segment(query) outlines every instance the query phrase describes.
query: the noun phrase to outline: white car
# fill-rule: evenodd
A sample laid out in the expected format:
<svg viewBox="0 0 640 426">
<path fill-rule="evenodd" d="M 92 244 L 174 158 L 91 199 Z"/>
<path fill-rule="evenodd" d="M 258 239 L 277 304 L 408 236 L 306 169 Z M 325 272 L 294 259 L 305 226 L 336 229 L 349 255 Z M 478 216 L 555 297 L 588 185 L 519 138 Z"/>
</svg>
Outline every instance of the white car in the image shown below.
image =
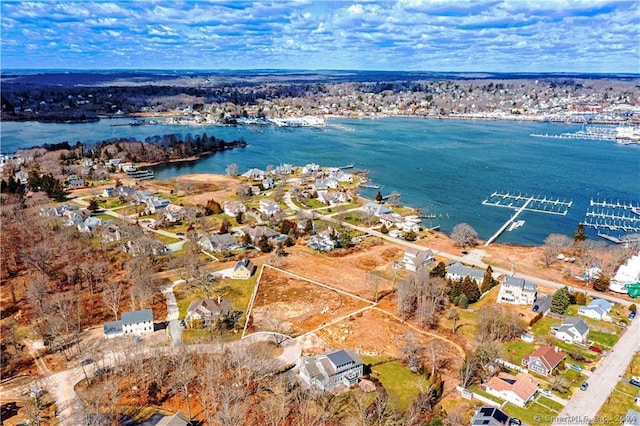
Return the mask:
<svg viewBox="0 0 640 426">
<path fill-rule="evenodd" d="M 539 391 L 542 395 L 549 396 L 549 397 L 552 396 L 552 392 L 548 389 L 539 389 Z"/>
</svg>

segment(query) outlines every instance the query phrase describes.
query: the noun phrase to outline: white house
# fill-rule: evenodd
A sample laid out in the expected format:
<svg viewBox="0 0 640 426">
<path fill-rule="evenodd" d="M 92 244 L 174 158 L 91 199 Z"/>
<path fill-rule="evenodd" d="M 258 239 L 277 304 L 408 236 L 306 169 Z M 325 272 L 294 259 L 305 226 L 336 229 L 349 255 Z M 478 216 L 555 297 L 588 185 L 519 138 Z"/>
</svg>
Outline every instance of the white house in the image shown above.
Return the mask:
<svg viewBox="0 0 640 426">
<path fill-rule="evenodd" d="M 302 174 L 311 174 L 319 171 L 320 170 L 320 166 L 314 163 L 310 163 L 302 167 L 302 171 L 301 169 Z"/>
<path fill-rule="evenodd" d="M 350 386 L 357 383 L 359 379 L 363 374 L 363 360 L 354 352 L 346 350 L 339 350 L 327 354 L 305 359 L 300 368 L 300 376 L 308 385 L 317 387 L 324 391 L 329 390 L 339 385 Z"/>
<path fill-rule="evenodd" d="M 164 215 L 167 221 L 173 223 L 183 219 L 186 213 L 185 207 L 169 203 L 164 210 Z"/>
<path fill-rule="evenodd" d="M 221 299 L 220 296 L 217 300 L 209 299 L 197 299 L 191 302 L 187 309 L 187 313 L 184 321 L 191 327 L 195 327 L 195 323 L 199 323 L 202 327 L 214 327 L 216 319 L 223 318 L 229 315 L 231 311 L 231 301 L 227 299 Z"/>
<path fill-rule="evenodd" d="M 534 377 L 527 373 L 519 373 L 515 377 L 507 373 L 501 372 L 496 376 L 492 377 L 485 385 L 486 391 L 490 394 L 498 397 L 520 407 L 524 407 L 533 397 L 537 390 L 539 383 Z"/>
<path fill-rule="evenodd" d="M 261 181 L 267 176 L 266 172 L 260 169 L 255 168 L 251 168 L 241 176 L 255 181 Z"/>
<path fill-rule="evenodd" d="M 392 210 L 388 207 L 384 205 L 370 202 L 364 205 L 361 209 L 363 212 L 374 215 L 374 216 L 379 217 L 386 214 L 391 214 Z"/>
<path fill-rule="evenodd" d="M 523 305 L 533 304 L 536 300 L 537 290 L 536 284 L 513 276 L 506 276 L 503 281 L 497 299 L 497 303 L 507 303 Z"/>
<path fill-rule="evenodd" d="M 584 316 L 594 319 L 601 320 L 610 321 L 611 319 L 609 313 L 612 307 L 612 305 L 608 300 L 598 298 L 593 300 L 589 305 L 580 307 L 578 310 L 578 314 Z"/>
<path fill-rule="evenodd" d="M 481 284 L 484 277 L 485 271 L 481 269 L 466 266 L 459 262 L 455 262 L 447 266 L 445 278 L 455 281 L 463 279 L 468 276 L 477 284 Z"/>
<path fill-rule="evenodd" d="M 154 331 L 152 309 L 146 309 L 123 313 L 120 320 L 104 323 L 103 330 L 106 338 L 110 338 L 119 337 L 125 335 L 130 335 L 139 336 L 151 333 Z"/>
<path fill-rule="evenodd" d="M 588 325 L 581 319 L 573 317 L 567 317 L 556 332 L 555 337 L 568 343 L 584 343 L 588 340 L 589 329 Z"/>
<path fill-rule="evenodd" d="M 405 252 L 403 259 L 403 263 L 406 269 L 414 272 L 418 272 L 435 260 L 432 250 L 420 250 L 412 248 L 408 248 Z"/>
<path fill-rule="evenodd" d="M 235 201 L 225 201 L 223 204 L 223 208 L 225 213 L 229 216 L 234 217 L 240 212 L 244 213 L 245 211 L 246 213 L 246 208 L 241 202 Z"/>
<path fill-rule="evenodd" d="M 274 215 L 281 210 L 280 209 L 280 208 L 276 202 L 270 199 L 261 199 L 260 201 L 259 210 L 264 214 L 269 217 Z"/>
</svg>

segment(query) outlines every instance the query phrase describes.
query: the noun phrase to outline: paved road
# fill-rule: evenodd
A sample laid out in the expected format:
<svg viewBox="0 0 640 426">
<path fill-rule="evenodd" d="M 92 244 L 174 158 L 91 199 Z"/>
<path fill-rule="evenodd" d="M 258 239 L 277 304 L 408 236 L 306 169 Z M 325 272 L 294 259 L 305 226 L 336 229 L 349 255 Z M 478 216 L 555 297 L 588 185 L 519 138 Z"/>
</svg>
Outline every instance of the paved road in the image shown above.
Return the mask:
<svg viewBox="0 0 640 426">
<path fill-rule="evenodd" d="M 173 289 L 175 286 L 184 282 L 186 282 L 182 279 L 171 282 L 169 285 L 163 287 L 161 291 L 165 298 L 167 303 L 167 320 L 169 323 L 169 330 L 172 340 L 172 345 L 178 345 L 181 341 L 182 328 L 180 325 L 179 316 L 179 312 L 175 295 Z"/>
<path fill-rule="evenodd" d="M 606 403 L 609 396 L 623 375 L 635 352 L 640 350 L 640 319 L 635 319 L 614 347 L 603 360 L 601 364 L 588 378 L 589 388 L 585 391 L 578 390 L 558 416 L 563 424 L 569 425 L 578 423 L 585 424 L 593 419 L 602 406 Z"/>
</svg>

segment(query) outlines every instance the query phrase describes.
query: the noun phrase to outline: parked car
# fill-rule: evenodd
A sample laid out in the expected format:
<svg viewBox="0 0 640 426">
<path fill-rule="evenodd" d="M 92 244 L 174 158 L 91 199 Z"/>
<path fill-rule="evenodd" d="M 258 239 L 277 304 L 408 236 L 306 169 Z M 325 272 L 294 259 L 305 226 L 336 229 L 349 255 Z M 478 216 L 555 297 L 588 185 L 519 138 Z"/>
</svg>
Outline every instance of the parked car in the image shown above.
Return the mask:
<svg viewBox="0 0 640 426">
<path fill-rule="evenodd" d="M 583 371 L 583 368 L 579 365 L 575 364 L 571 364 L 570 367 L 570 368 L 579 372 Z"/>
<path fill-rule="evenodd" d="M 518 426 L 522 425 L 522 421 L 520 419 L 516 418 L 510 418 L 509 423 L 510 426 Z"/>
<path fill-rule="evenodd" d="M 595 346 L 589 346 L 589 350 L 590 350 L 599 354 L 602 354 L 603 352 L 604 351 L 600 348 Z"/>
<path fill-rule="evenodd" d="M 542 388 L 543 389 L 539 389 L 539 392 L 543 395 L 551 397 L 552 395 L 552 394 L 551 390 Z"/>
<path fill-rule="evenodd" d="M 589 385 L 587 382 L 585 382 L 580 386 L 580 390 L 585 391 L 586 391 Z"/>
<path fill-rule="evenodd" d="M 105 374 L 109 372 L 110 372 L 111 369 L 108 367 L 104 367 L 97 369 L 94 374 L 96 375 L 94 376 L 100 376 Z"/>
<path fill-rule="evenodd" d="M 635 311 L 631 311 L 629 314 L 628 318 L 631 320 L 633 320 L 635 318 L 636 314 L 636 312 Z"/>
<path fill-rule="evenodd" d="M 94 360 L 90 358 L 88 358 L 84 360 L 79 363 L 83 366 L 85 366 L 94 363 Z"/>
<path fill-rule="evenodd" d="M 640 376 L 632 376 L 631 381 L 630 379 L 630 384 L 640 387 Z"/>
</svg>

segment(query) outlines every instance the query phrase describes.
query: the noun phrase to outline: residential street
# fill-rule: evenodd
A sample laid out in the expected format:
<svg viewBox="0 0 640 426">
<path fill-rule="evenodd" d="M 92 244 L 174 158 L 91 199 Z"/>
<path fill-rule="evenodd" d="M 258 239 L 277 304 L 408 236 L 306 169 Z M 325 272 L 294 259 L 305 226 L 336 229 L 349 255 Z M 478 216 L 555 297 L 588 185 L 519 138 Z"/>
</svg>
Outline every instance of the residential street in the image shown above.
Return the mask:
<svg viewBox="0 0 640 426">
<path fill-rule="evenodd" d="M 589 386 L 586 391 L 577 391 L 558 416 L 559 420 L 555 423 L 569 424 L 587 424 L 595 417 L 602 405 L 607 402 L 608 398 L 629 365 L 635 352 L 640 350 L 640 319 L 635 319 L 627 329 L 625 333 L 614 347 L 607 355 L 601 364 L 591 375 L 588 379 Z M 607 423 L 614 424 L 622 423 L 616 419 L 608 419 Z M 604 423 L 605 419 L 597 423 Z"/>
</svg>

